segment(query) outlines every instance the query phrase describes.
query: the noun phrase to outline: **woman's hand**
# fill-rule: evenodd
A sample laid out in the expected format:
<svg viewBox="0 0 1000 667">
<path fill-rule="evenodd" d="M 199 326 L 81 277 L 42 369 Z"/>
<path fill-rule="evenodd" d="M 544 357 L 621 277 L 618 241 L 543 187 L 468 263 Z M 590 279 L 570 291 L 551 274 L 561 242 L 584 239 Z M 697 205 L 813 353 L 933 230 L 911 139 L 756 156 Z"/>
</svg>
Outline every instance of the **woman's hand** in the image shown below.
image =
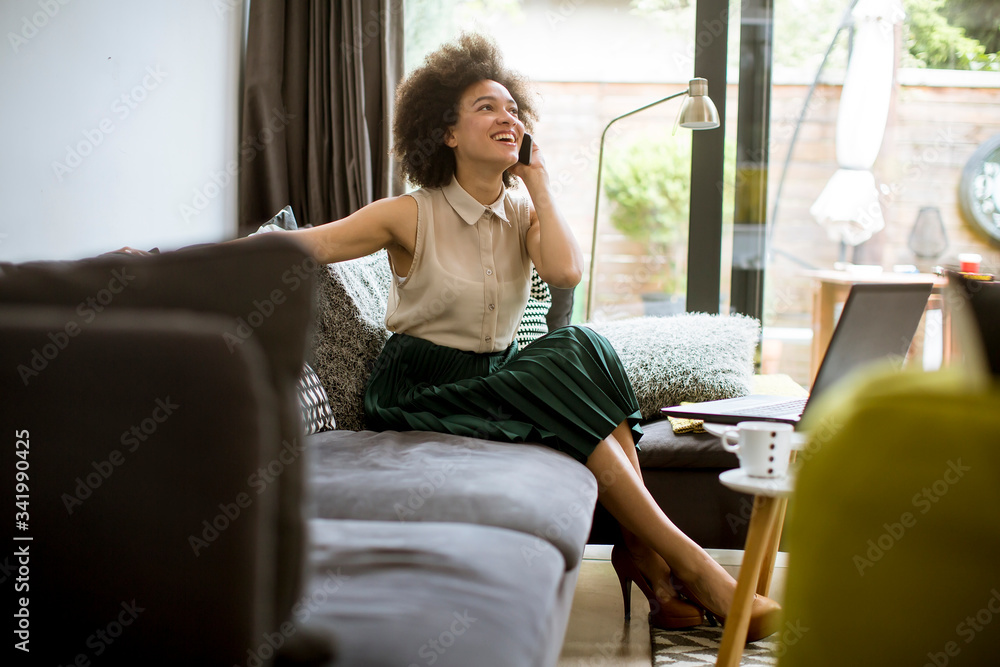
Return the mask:
<svg viewBox="0 0 1000 667">
<path fill-rule="evenodd" d="M 537 182 L 536 179 L 540 178 L 544 180 L 538 185 L 547 184 L 548 178 L 544 159 L 538 143 L 533 141 L 532 144 L 530 165 L 528 165 L 518 162 L 507 170 L 512 174 L 521 179 L 529 189 Z"/>
<path fill-rule="evenodd" d="M 575 287 L 582 279 L 583 265 L 582 251 L 569 226 L 556 205 L 550 187 L 549 179 L 538 143 L 533 143 L 531 162 L 528 166 L 520 163 L 510 168 L 510 172 L 522 180 L 527 188 L 531 200 L 530 215 L 530 225 L 526 239 L 527 251 L 540 277 L 546 282 L 556 287 L 568 288 Z"/>
</svg>

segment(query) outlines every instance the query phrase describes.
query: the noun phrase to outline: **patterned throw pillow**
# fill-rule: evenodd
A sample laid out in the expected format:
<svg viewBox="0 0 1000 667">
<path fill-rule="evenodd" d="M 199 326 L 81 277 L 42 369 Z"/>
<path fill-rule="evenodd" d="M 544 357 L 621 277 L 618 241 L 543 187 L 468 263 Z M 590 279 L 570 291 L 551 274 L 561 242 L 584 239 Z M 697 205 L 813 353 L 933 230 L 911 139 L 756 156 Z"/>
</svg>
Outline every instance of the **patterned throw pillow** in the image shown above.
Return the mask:
<svg viewBox="0 0 1000 667">
<path fill-rule="evenodd" d="M 313 368 L 305 364 L 298 381 L 298 398 L 306 435 L 336 429 L 336 424 L 327 394 Z"/>
<path fill-rule="evenodd" d="M 548 286 L 541 278 L 533 267 L 530 292 L 528 302 L 517 331 L 516 338 L 521 349 L 525 347 L 548 332 L 546 316 L 552 303 L 552 297 Z"/>
</svg>

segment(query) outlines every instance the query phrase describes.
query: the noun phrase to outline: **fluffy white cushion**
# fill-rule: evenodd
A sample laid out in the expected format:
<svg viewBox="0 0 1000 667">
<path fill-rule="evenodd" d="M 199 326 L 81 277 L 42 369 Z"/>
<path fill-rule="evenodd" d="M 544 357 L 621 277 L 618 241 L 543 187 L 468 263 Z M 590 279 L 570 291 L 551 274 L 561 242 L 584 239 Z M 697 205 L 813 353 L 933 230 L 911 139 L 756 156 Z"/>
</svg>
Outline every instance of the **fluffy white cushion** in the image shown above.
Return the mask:
<svg viewBox="0 0 1000 667">
<path fill-rule="evenodd" d="M 605 336 L 619 355 L 637 397 L 644 419 L 661 418 L 660 408 L 690 401 L 716 400 L 750 394 L 755 350 L 761 327 L 756 319 L 739 315 L 722 316 L 699 313 L 691 313 L 668 317 L 640 317 L 585 325 Z"/>
</svg>

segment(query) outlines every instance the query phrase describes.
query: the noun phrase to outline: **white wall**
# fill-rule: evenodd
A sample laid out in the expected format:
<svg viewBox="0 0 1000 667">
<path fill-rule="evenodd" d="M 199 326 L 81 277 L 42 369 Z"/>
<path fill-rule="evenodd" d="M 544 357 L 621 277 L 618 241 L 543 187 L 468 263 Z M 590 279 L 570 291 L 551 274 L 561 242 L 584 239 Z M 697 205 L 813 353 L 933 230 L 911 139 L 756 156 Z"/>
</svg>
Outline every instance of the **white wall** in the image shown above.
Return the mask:
<svg viewBox="0 0 1000 667">
<path fill-rule="evenodd" d="M 234 237 L 237 221 L 237 180 L 226 173 L 227 164 L 233 171 L 238 150 L 239 95 L 245 0 L 3 0 L 0 4 L 0 198 L 0 260 L 69 259 L 92 255 L 126 245 L 166 250 L 198 242 Z"/>
</svg>

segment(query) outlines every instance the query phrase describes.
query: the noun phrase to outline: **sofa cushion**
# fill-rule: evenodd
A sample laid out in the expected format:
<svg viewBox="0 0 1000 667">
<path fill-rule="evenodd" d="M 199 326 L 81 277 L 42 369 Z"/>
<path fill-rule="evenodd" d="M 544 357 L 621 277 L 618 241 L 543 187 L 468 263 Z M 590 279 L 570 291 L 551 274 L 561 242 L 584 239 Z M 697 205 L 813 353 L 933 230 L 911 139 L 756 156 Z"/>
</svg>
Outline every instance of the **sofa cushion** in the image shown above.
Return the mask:
<svg viewBox="0 0 1000 667">
<path fill-rule="evenodd" d="M 312 342 L 313 364 L 327 393 L 339 428 L 351 430 L 364 429 L 363 397 L 366 385 L 375 361 L 390 334 L 383 324 L 391 276 L 385 250 L 362 258 L 321 267 L 318 276 L 318 295 L 317 324 Z"/>
<path fill-rule="evenodd" d="M 222 314 L 228 323 L 224 338 L 229 349 L 234 351 L 253 338 L 264 351 L 280 427 L 278 438 L 296 452 L 265 492 L 277 495 L 279 538 L 275 543 L 276 617 L 286 617 L 299 588 L 304 529 L 301 513 L 302 481 L 301 459 L 296 448 L 301 447 L 302 427 L 295 386 L 303 367 L 311 310 L 314 281 L 309 268 L 317 266 L 296 241 L 283 234 L 268 234 L 232 243 L 203 245 L 146 257 L 112 254 L 79 261 L 0 264 L 0 303 L 64 305 L 74 309 L 74 317 L 64 325 L 65 332 L 84 330 L 106 312 L 141 309 Z M 216 400 L 230 400 L 224 394 Z"/>
<path fill-rule="evenodd" d="M 724 450 L 718 437 L 709 433 L 674 433 L 667 419 L 641 423 L 644 434 L 639 443 L 638 459 L 642 468 L 707 468 L 723 470 L 738 467 L 739 463 L 736 454 Z"/>
<path fill-rule="evenodd" d="M 494 527 L 449 523 L 410 524 L 380 521 L 309 521 L 312 543 L 309 579 L 295 612 L 301 621 L 331 626 L 337 637 L 339 665 L 414 665 L 498 667 L 524 667 L 543 664 L 548 651 L 550 618 L 557 613 L 564 563 L 558 552 L 547 544 L 539 546 L 531 536 Z M 529 565 L 524 561 L 525 550 L 535 554 Z"/>
<path fill-rule="evenodd" d="M 700 313 L 690 313 L 671 317 L 642 317 L 596 323 L 586 325 L 605 336 L 617 352 L 638 399 L 643 420 L 661 417 L 660 408 L 675 405 L 685 401 L 708 401 L 750 394 L 755 350 L 759 339 L 760 326 L 758 320 L 740 315 L 719 316 Z"/>
<path fill-rule="evenodd" d="M 107 645 L 93 635 L 128 608 L 127 625 L 136 617 L 140 630 L 125 629 L 109 653 L 116 664 L 232 664 L 245 658 L 246 645 L 274 626 L 274 548 L 278 541 L 274 493 L 259 493 L 248 481 L 282 454 L 268 364 L 254 339 L 230 351 L 224 338 L 230 320 L 215 314 L 120 310 L 105 312 L 70 337 L 64 328 L 78 317 L 75 307 L 1 305 L 0 310 L 0 396 L 4 397 L 4 431 L 9 427 L 10 443 L 0 454 L 0 468 L 11 473 L 0 491 L 4 506 L 15 506 L 14 464 L 27 475 L 31 542 L 12 543 L 30 548 L 30 587 L 22 594 L 30 599 L 31 664 L 66 664 Z M 15 457 L 14 429 L 26 444 Z"/>
<path fill-rule="evenodd" d="M 308 436 L 311 516 L 334 519 L 347 518 L 401 522 L 447 521 L 487 525 L 517 530 L 531 536 L 540 551 L 550 541 L 564 555 L 566 569 L 573 569 L 582 557 L 596 501 L 596 481 L 588 469 L 565 454 L 538 445 L 501 443 L 445 434 L 414 431 L 358 432 L 334 431 Z M 530 563 L 533 553 L 523 554 Z"/>
</svg>

